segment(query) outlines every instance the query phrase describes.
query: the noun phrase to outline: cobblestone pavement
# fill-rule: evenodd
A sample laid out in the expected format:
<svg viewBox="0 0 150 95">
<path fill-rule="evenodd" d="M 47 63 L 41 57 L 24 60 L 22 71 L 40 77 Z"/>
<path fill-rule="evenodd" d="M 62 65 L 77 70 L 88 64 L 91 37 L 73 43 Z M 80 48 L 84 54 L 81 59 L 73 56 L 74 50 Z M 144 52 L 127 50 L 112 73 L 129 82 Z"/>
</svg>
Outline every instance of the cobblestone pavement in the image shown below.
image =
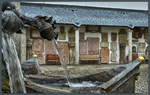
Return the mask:
<svg viewBox="0 0 150 95">
<path fill-rule="evenodd" d="M 140 93 L 144 94 L 148 93 L 148 64 L 142 64 L 140 67 L 140 76 L 139 74 L 138 79 L 135 84 L 136 85 L 135 92 L 136 93 Z"/>
</svg>

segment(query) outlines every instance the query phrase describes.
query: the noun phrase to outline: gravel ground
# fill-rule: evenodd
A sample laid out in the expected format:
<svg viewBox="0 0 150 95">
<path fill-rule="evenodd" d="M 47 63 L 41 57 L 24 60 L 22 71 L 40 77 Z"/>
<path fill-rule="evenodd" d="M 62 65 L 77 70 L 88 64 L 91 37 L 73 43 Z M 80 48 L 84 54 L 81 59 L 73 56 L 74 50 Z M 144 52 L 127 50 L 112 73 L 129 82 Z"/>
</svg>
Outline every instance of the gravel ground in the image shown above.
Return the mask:
<svg viewBox="0 0 150 95">
<path fill-rule="evenodd" d="M 140 67 L 140 76 L 139 74 L 138 79 L 135 84 L 136 85 L 135 92 L 136 93 L 140 93 L 144 94 L 148 93 L 148 64 L 142 64 Z"/>
</svg>

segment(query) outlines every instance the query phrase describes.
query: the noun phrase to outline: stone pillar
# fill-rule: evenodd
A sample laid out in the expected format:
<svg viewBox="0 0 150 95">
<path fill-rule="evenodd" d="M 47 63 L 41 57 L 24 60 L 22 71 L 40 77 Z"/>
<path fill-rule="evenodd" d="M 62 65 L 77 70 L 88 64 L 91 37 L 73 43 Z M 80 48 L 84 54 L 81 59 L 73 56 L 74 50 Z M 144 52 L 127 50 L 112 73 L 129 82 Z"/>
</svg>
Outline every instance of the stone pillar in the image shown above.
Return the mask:
<svg viewBox="0 0 150 95">
<path fill-rule="evenodd" d="M 132 61 L 132 31 L 134 30 L 129 29 L 128 33 L 128 37 L 129 47 L 129 61 Z"/>
<path fill-rule="evenodd" d="M 75 28 L 75 64 L 79 64 L 79 28 Z"/>
</svg>

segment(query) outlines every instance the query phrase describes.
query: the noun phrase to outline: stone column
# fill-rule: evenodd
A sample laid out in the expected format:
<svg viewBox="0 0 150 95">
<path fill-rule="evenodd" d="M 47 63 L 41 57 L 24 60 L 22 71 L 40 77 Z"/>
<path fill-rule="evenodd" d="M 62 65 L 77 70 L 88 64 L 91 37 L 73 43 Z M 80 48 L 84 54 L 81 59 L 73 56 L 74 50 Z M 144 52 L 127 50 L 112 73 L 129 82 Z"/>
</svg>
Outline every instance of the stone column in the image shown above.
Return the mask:
<svg viewBox="0 0 150 95">
<path fill-rule="evenodd" d="M 111 52 L 112 54 L 111 49 L 111 32 L 108 32 L 108 38 L 109 48 L 108 46 L 109 50 L 109 63 L 107 64 L 111 64 Z"/>
<path fill-rule="evenodd" d="M 128 37 L 129 47 L 129 61 L 132 61 L 132 34 L 133 30 L 129 29 L 128 33 Z"/>
<path fill-rule="evenodd" d="M 79 28 L 75 28 L 75 64 L 79 64 Z"/>
</svg>

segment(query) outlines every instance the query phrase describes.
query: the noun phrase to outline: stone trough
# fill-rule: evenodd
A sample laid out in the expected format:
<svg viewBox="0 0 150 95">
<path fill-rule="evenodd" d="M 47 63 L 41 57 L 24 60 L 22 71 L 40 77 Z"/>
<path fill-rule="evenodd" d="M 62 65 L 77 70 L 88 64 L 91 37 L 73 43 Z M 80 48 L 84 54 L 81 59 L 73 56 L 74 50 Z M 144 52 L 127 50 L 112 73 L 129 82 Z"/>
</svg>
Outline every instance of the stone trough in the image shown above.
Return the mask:
<svg viewBox="0 0 150 95">
<path fill-rule="evenodd" d="M 137 60 L 128 64 L 122 66 L 118 66 L 110 69 L 109 70 L 105 70 L 91 75 L 88 75 L 80 77 L 72 78 L 71 81 L 74 84 L 72 85 L 79 84 L 85 84 L 86 86 L 74 87 L 69 87 L 66 83 L 66 79 L 61 78 L 57 78 L 49 77 L 42 75 L 26 75 L 25 82 L 28 94 L 29 93 L 68 93 L 134 93 L 135 89 L 135 82 L 139 73 L 139 68 L 141 61 L 137 59 Z M 92 85 L 91 86 L 87 86 L 88 85 Z"/>
</svg>

